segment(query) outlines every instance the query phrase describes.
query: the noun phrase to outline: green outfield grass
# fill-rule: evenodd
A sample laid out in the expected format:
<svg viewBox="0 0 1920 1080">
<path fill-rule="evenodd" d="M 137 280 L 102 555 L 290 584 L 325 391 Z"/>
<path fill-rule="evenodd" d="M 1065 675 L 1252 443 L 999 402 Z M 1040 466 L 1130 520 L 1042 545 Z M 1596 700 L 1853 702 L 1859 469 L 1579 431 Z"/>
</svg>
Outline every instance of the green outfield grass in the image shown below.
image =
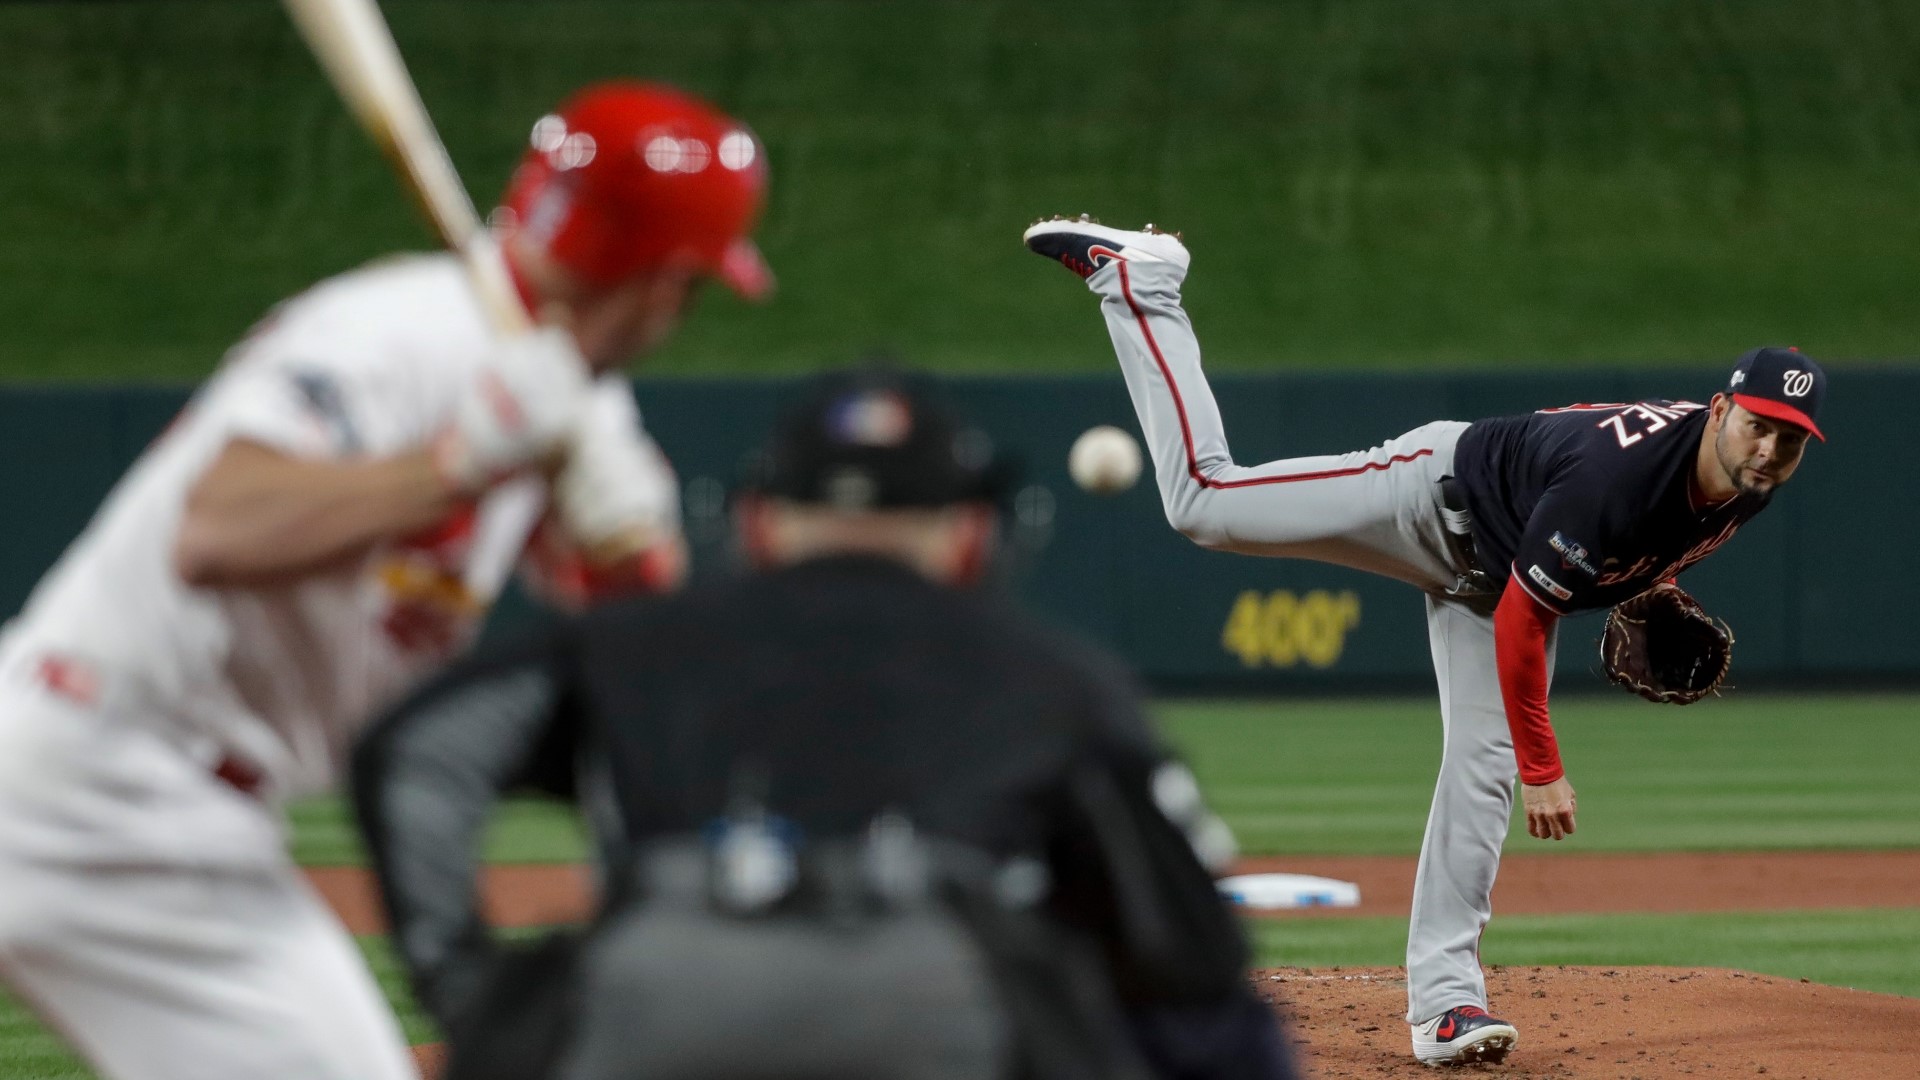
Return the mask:
<svg viewBox="0 0 1920 1080">
<path fill-rule="evenodd" d="M 664 372 L 766 372 L 813 368 L 875 343 L 947 370 L 1104 369 L 1106 340 L 1070 281 L 1019 252 L 1017 233 L 1035 215 L 1086 210 L 1125 224 L 1150 219 L 1186 229 L 1198 260 L 1189 296 L 1216 367 L 1721 362 L 1758 341 L 1795 341 L 1822 358 L 1912 357 L 1920 331 L 1910 283 L 1920 278 L 1920 78 L 1913 63 L 1920 7 L 1902 0 L 1595 0 L 1580 4 L 1366 0 L 1319 4 L 1111 0 L 1094 19 L 1072 0 L 790 0 L 426 0 L 388 5 L 396 34 L 454 158 L 483 203 L 501 188 L 532 119 L 583 80 L 614 75 L 668 78 L 712 95 L 750 120 L 768 141 L 775 187 L 763 234 L 783 292 L 762 310 L 718 298 L 658 362 Z M 0 5 L 0 189 L 0 378 L 196 378 L 266 306 L 320 276 L 430 239 L 273 4 L 197 0 L 118 2 Z"/>
<path fill-rule="evenodd" d="M 1735 695 L 1682 709 L 1653 706 L 1623 694 L 1555 700 L 1554 716 L 1567 773 L 1580 794 L 1580 832 L 1554 846 L 1528 841 L 1518 817 L 1513 841 L 1531 851 L 1629 851 L 1920 847 L 1920 788 L 1913 785 L 1912 766 L 1920 757 L 1920 699 L 1912 695 Z M 1176 703 L 1161 708 L 1168 731 L 1193 764 L 1214 806 L 1232 824 L 1248 853 L 1412 853 L 1417 850 L 1437 766 L 1440 742 L 1439 707 L 1429 698 Z"/>
<path fill-rule="evenodd" d="M 1499 916 L 1489 925 L 1482 942 L 1482 957 L 1487 964 L 1649 965 L 1725 967 L 1873 991 L 1920 997 L 1920 908 L 1890 910 L 1834 910 L 1737 914 L 1655 915 Z M 1404 962 L 1407 926 L 1403 918 L 1262 919 L 1251 922 L 1259 966 L 1398 966 Z"/>
<path fill-rule="evenodd" d="M 79 1064 L 68 1051 L 33 1019 L 4 996 L 0 996 L 0 1075 L 13 1080 L 86 1080 L 94 1075 Z"/>
<path fill-rule="evenodd" d="M 1920 788 L 1913 784 L 1912 765 L 1920 759 L 1920 698 L 1912 695 L 1738 695 L 1682 709 L 1657 707 L 1623 695 L 1559 699 L 1554 710 L 1565 762 L 1581 797 L 1580 833 L 1558 845 L 1533 844 L 1516 821 L 1516 841 L 1530 851 L 1629 851 L 1920 847 Z M 1425 697 L 1406 698 L 1167 702 L 1157 708 L 1170 736 L 1197 771 L 1213 805 L 1232 824 L 1247 854 L 1411 854 L 1417 850 L 1436 770 L 1440 736 L 1437 704 Z M 514 803 L 502 814 L 487 843 L 495 861 L 568 861 L 582 856 L 581 839 L 568 813 L 548 803 Z M 303 863 L 326 864 L 358 861 L 359 848 L 340 804 L 324 800 L 296 808 L 295 851 Z"/>
<path fill-rule="evenodd" d="M 575 862 L 586 857 L 586 846 L 578 822 L 568 807 L 543 800 L 519 799 L 506 803 L 492 823 L 484 842 L 488 860 L 506 863 Z M 360 863 L 364 853 L 348 810 L 342 802 L 330 798 L 301 803 L 291 809 L 293 850 L 296 860 L 305 865 L 335 865 Z"/>
</svg>

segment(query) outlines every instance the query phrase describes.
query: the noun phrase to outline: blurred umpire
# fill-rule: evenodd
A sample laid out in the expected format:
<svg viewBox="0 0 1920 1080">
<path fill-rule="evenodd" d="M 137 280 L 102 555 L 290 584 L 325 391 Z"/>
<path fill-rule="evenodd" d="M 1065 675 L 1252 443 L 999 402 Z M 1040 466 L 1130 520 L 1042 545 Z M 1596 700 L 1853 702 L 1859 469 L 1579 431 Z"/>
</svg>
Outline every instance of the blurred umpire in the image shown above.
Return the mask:
<svg viewBox="0 0 1920 1080">
<path fill-rule="evenodd" d="M 376 724 L 355 757 L 354 792 L 400 952 L 420 999 L 449 1035 L 449 1077 L 861 1080 L 1276 1078 L 1292 1076 L 1275 1020 L 1246 987 L 1244 942 L 1198 853 L 1223 861 L 1232 842 L 1144 719 L 1129 677 L 1110 659 L 1043 629 L 970 585 L 984 573 L 1004 474 L 985 435 L 962 425 L 919 383 L 872 368 L 824 378 L 778 428 L 737 506 L 737 527 L 754 572 L 669 599 L 606 608 L 458 666 Z M 530 946 L 495 944 L 476 914 L 475 840 L 502 792 L 524 784 L 577 800 L 601 850 L 605 899 L 592 927 Z"/>
</svg>

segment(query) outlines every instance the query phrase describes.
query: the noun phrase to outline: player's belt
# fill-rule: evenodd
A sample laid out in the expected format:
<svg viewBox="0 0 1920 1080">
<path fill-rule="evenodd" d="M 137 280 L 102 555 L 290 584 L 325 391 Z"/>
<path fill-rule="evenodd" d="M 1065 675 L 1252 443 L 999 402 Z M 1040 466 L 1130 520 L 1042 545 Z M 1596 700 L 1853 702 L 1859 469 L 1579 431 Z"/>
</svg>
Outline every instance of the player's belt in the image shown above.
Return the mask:
<svg viewBox="0 0 1920 1080">
<path fill-rule="evenodd" d="M 1464 574 L 1486 573 L 1486 569 L 1478 560 L 1472 525 L 1472 518 L 1461 485 L 1455 476 L 1442 476 L 1438 483 L 1445 537 L 1456 569 Z"/>
<path fill-rule="evenodd" d="M 1012 909 L 1030 907 L 1045 897 L 1048 887 L 1043 871 L 1023 860 L 1001 860 L 973 847 L 904 830 L 889 835 L 879 828 L 862 837 L 801 842 L 753 822 L 725 823 L 698 836 L 670 837 L 646 843 L 635 852 L 627 887 L 632 898 L 660 906 L 712 910 L 738 917 L 794 913 L 826 914 L 847 917 L 943 905 L 957 892 L 986 897 L 997 906 Z M 1037 871 L 1042 880 L 1029 881 Z"/>
<path fill-rule="evenodd" d="M 1443 476 L 1437 484 L 1444 538 L 1450 560 L 1458 576 L 1455 586 L 1440 595 L 1482 612 L 1489 612 L 1497 602 L 1500 589 L 1479 558 L 1473 532 L 1472 515 L 1468 509 L 1462 486 L 1454 476 Z"/>
</svg>

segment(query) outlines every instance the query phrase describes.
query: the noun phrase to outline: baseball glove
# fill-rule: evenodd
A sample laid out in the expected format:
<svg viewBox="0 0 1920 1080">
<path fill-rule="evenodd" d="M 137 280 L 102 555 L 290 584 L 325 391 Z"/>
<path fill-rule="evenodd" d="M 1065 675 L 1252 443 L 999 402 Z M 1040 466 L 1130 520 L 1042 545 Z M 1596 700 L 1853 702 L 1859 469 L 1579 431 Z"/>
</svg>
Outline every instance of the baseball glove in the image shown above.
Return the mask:
<svg viewBox="0 0 1920 1080">
<path fill-rule="evenodd" d="M 1600 646 L 1602 664 L 1609 679 L 1651 701 L 1686 705 L 1718 691 L 1730 667 L 1733 637 L 1727 623 L 1709 616 L 1698 602 L 1673 582 L 1664 582 L 1614 607 L 1605 619 Z"/>
</svg>

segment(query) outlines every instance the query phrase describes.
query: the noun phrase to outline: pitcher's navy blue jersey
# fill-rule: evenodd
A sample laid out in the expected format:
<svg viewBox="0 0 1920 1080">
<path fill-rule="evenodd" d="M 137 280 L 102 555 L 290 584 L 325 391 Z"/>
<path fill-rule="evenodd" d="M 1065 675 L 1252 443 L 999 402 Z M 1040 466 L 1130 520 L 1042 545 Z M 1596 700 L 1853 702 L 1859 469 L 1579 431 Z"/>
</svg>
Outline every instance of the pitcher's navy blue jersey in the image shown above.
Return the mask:
<svg viewBox="0 0 1920 1080">
<path fill-rule="evenodd" d="M 1661 399 L 1631 404 L 1579 405 L 1475 422 L 1460 436 L 1453 469 L 1472 517 L 1475 548 L 1483 569 L 1499 580 L 1514 575 L 1547 609 L 1563 614 L 1611 607 L 1680 572 L 1721 545 L 1768 503 L 1766 497 L 1741 494 L 1716 505 L 1702 506 L 1691 476 L 1709 410 L 1703 405 Z"/>
</svg>

